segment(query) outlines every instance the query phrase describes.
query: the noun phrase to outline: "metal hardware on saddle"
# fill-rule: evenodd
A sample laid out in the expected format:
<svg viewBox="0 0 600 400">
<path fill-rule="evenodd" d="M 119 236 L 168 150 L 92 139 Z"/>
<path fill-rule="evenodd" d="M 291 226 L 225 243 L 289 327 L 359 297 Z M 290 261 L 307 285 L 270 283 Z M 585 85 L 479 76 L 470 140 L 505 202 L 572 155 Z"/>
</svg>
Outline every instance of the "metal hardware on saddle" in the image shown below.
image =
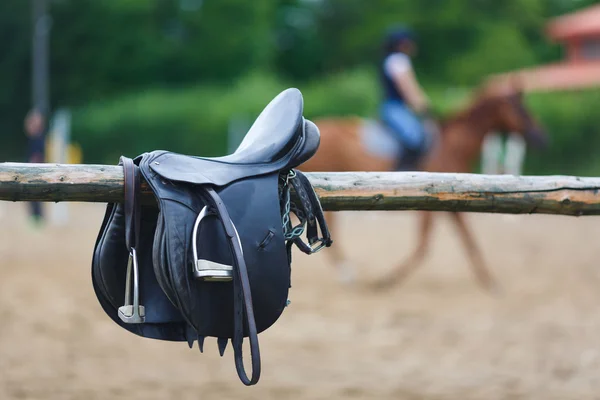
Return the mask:
<svg viewBox="0 0 600 400">
<path fill-rule="evenodd" d="M 325 247 L 330 247 L 333 243 L 326 223 L 320 202 L 313 188 L 308 179 L 303 173 L 297 170 L 292 170 L 286 177 L 284 185 L 284 191 L 283 195 L 285 206 L 283 221 L 286 239 L 294 243 L 303 252 L 307 254 L 313 254 L 321 250 Z M 292 203 L 290 199 L 290 183 L 300 201 L 300 205 Z M 300 221 L 299 225 L 292 228 L 289 215 L 292 211 Z M 303 242 L 300 237 L 306 230 L 308 244 Z M 318 228 L 320 228 L 322 237 L 319 237 Z"/>
<path fill-rule="evenodd" d="M 231 281 L 233 278 L 233 266 L 227 265 L 204 259 L 200 259 L 198 255 L 197 236 L 198 230 L 203 219 L 208 216 L 213 216 L 219 218 L 218 214 L 209 211 L 208 207 L 206 205 L 198 215 L 193 228 L 193 235 L 192 240 L 194 263 L 194 268 L 193 272 L 195 278 L 206 281 L 225 282 Z M 239 243 L 241 249 L 241 242 L 235 225 L 231 222 L 235 232 L 236 238 Z"/>
<path fill-rule="evenodd" d="M 132 248 L 130 254 L 127 269 L 126 284 L 124 305 L 118 308 L 118 312 L 119 318 L 124 322 L 130 324 L 137 324 L 145 322 L 145 307 L 139 304 L 139 271 L 136 252 L 135 248 Z M 133 299 L 132 301 L 131 288 L 131 279 L 133 275 Z"/>
</svg>

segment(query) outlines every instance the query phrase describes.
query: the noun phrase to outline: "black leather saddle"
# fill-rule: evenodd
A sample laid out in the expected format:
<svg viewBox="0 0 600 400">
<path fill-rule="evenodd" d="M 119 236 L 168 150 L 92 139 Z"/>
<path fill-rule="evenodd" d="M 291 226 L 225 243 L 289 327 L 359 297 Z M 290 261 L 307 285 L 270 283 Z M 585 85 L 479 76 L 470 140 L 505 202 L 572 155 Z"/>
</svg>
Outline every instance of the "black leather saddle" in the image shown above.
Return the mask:
<svg viewBox="0 0 600 400">
<path fill-rule="evenodd" d="M 197 339 L 202 352 L 205 336 L 216 337 L 221 356 L 230 338 L 232 341 L 236 368 L 243 384 L 254 385 L 260 377 L 260 355 L 257 335 L 275 323 L 287 305 L 290 282 L 291 248 L 294 243 L 304 252 L 310 254 L 332 244 L 318 198 L 306 177 L 294 168 L 314 155 L 319 145 L 320 135 L 316 125 L 302 117 L 304 99 L 297 89 L 288 89 L 280 94 L 264 109 L 234 153 L 225 157 L 209 158 L 182 155 L 166 151 L 152 151 L 132 159 L 120 157 L 124 172 L 125 203 L 109 204 L 95 246 L 92 264 L 93 285 L 100 304 L 112 320 L 125 329 L 143 337 L 173 341 L 187 341 L 191 348 Z M 155 194 L 157 206 L 143 206 L 138 199 L 142 175 Z M 252 363 L 251 378 L 246 375 L 242 357 L 243 337 L 249 337 Z M 295 214 L 300 222 L 292 227 L 291 214 Z M 308 243 L 300 239 L 305 233 Z"/>
</svg>

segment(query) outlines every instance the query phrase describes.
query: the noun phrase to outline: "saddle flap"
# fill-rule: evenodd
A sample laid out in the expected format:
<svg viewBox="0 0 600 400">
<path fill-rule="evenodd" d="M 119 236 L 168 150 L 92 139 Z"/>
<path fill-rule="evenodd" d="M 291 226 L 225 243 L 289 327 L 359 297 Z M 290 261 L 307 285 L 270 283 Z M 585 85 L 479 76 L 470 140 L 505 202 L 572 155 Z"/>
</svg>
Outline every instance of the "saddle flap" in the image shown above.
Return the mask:
<svg viewBox="0 0 600 400">
<path fill-rule="evenodd" d="M 157 231 L 157 235 L 165 237 L 165 246 L 160 249 L 164 254 L 154 266 L 157 277 L 168 275 L 170 279 L 160 285 L 170 286 L 177 298 L 176 302 L 186 319 L 201 336 L 233 337 L 233 289 L 232 282 L 215 282 L 200 280 L 195 274 L 197 262 L 217 268 L 233 265 L 234 261 L 231 256 L 226 234 L 217 217 L 211 217 L 198 226 L 197 237 L 194 237 L 194 222 L 207 203 L 191 189 L 186 200 L 176 198 L 171 191 L 171 186 L 153 180 L 152 184 L 157 193 L 161 207 L 162 231 Z M 290 280 L 290 273 L 284 241 L 282 219 L 278 193 L 278 173 L 242 180 L 222 188 L 218 191 L 239 234 L 244 256 L 248 269 L 257 328 L 261 332 L 272 325 L 282 313 L 286 303 Z M 193 238 L 197 240 L 197 259 L 195 259 Z"/>
<path fill-rule="evenodd" d="M 146 305 L 145 310 L 145 324 L 132 324 L 124 323 L 118 316 L 118 308 L 123 305 L 126 290 L 127 268 L 129 254 L 125 245 L 125 218 L 122 204 L 110 204 L 107 208 L 102 228 L 96 242 L 92 264 L 92 279 L 94 290 L 103 309 L 118 325 L 138 335 L 157 339 L 181 341 L 186 339 L 184 328 L 187 324 L 181 314 L 165 296 L 153 272 L 151 251 L 153 238 L 157 217 L 157 210 L 145 206 L 142 217 L 141 228 L 143 233 L 140 238 L 140 293 L 141 303 Z"/>
</svg>

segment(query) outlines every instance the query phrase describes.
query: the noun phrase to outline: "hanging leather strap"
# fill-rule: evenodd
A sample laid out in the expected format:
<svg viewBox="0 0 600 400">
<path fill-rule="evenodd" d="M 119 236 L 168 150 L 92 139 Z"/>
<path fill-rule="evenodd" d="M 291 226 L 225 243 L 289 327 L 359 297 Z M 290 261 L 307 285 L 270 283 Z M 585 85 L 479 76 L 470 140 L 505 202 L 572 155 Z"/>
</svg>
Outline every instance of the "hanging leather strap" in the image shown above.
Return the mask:
<svg viewBox="0 0 600 400">
<path fill-rule="evenodd" d="M 141 185 L 139 169 L 134 163 L 132 159 L 122 156 L 120 160 L 119 164 L 123 166 L 124 176 L 124 198 L 125 226 L 126 246 L 130 253 L 132 248 L 137 248 L 139 243 L 140 229 L 140 204 L 138 200 Z"/>
<path fill-rule="evenodd" d="M 308 245 L 303 242 L 300 238 L 296 238 L 294 242 L 300 250 L 307 254 L 315 253 L 324 247 L 330 247 L 333 243 L 331 239 L 330 233 L 325 220 L 323 211 L 319 200 L 308 178 L 300 171 L 294 169 L 295 177 L 290 181 L 300 201 L 306 222 L 307 226 L 306 231 L 308 241 Z M 321 232 L 322 237 L 319 237 L 319 229 Z"/>
<path fill-rule="evenodd" d="M 233 277 L 234 312 L 234 331 L 232 342 L 234 353 L 236 369 L 241 380 L 244 384 L 248 386 L 256 384 L 260 378 L 261 368 L 260 353 L 257 330 L 255 320 L 248 273 L 242 249 L 238 240 L 238 234 L 235 229 L 225 205 L 220 197 L 212 188 L 208 187 L 206 190 L 211 199 L 228 238 L 235 265 Z M 251 378 L 248 378 L 243 361 L 242 348 L 244 333 L 244 313 L 248 329 L 248 333 L 250 344 L 252 371 Z"/>
</svg>

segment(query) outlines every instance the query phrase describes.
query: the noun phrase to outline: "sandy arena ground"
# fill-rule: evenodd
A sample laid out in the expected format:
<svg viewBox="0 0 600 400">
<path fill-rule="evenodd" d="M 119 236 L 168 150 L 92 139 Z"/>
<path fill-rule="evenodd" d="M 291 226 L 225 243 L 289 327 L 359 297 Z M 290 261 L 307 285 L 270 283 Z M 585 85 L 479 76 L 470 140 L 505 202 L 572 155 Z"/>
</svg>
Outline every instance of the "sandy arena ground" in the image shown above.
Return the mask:
<svg viewBox="0 0 600 400">
<path fill-rule="evenodd" d="M 481 291 L 474 283 L 462 248 L 448 219 L 442 215 L 436 222 L 435 243 L 426 264 L 405 285 L 390 292 L 374 293 L 360 287 L 347 288 L 338 284 L 324 252 L 312 257 L 296 254 L 290 307 L 272 328 L 260 336 L 264 372 L 258 386 L 246 389 L 236 376 L 231 348 L 220 359 L 215 339 L 207 339 L 204 355 L 182 343 L 165 343 L 139 338 L 119 328 L 103 314 L 93 292 L 90 275 L 91 253 L 103 211 L 103 205 L 70 204 L 71 222 L 68 227 L 49 227 L 37 232 L 26 223 L 24 204 L 1 203 L 0 226 L 0 399 L 412 399 L 600 399 L 600 221 L 596 218 L 525 216 L 514 218 L 492 215 L 469 215 L 469 219 L 484 250 L 486 259 L 502 286 L 503 295 L 495 298 Z M 414 242 L 415 213 L 344 213 L 341 220 L 342 233 L 337 241 L 359 265 L 361 280 L 378 277 L 408 253 Z"/>
</svg>

